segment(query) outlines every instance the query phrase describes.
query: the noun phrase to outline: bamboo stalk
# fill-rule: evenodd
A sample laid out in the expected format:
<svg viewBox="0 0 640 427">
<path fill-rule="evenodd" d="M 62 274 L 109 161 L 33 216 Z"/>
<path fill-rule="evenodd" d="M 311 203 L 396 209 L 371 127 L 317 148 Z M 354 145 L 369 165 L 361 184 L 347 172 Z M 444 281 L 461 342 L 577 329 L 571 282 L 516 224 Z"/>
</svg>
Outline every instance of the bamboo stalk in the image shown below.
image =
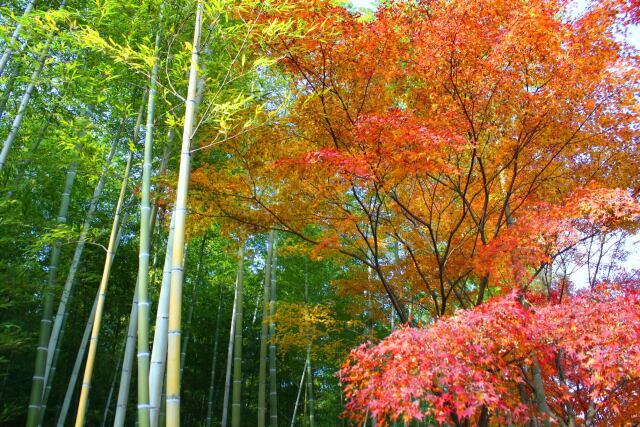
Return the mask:
<svg viewBox="0 0 640 427">
<path fill-rule="evenodd" d="M 276 346 L 274 338 L 275 334 L 276 290 L 275 270 L 276 260 L 276 240 L 274 236 L 273 250 L 274 264 L 271 273 L 272 273 L 270 290 L 269 313 L 269 369 L 270 401 L 270 427 L 277 427 L 278 422 L 277 405 L 277 389 L 276 366 Z"/>
<path fill-rule="evenodd" d="M 2 76 L 8 64 L 10 58 L 13 51 L 13 45 L 17 43 L 18 38 L 23 26 L 21 22 L 18 21 L 10 39 L 7 43 L 7 47 L 0 58 L 0 76 Z M 23 12 L 22 18 L 26 17 L 30 13 L 34 6 L 36 0 L 30 0 Z"/>
<path fill-rule="evenodd" d="M 9 151 L 12 145 L 15 140 L 26 111 L 27 106 L 29 102 L 37 81 L 43 71 L 49 48 L 49 43 L 46 43 L 45 46 L 39 56 L 36 69 L 33 71 L 26 89 L 22 96 L 18 109 L 9 132 L 3 144 L 2 150 L 0 152 L 0 172 L 2 172 L 7 160 Z"/>
<path fill-rule="evenodd" d="M 152 427 L 157 427 L 164 380 L 166 361 L 167 345 L 168 316 L 171 273 L 171 256 L 172 252 L 175 222 L 175 215 L 172 213 L 163 270 L 162 281 L 158 303 L 149 376 L 150 396 L 150 423 Z"/>
<path fill-rule="evenodd" d="M 308 329 L 307 327 L 305 333 L 307 339 L 306 360 L 305 364 L 307 372 L 306 378 L 307 380 L 307 388 L 306 393 L 308 397 L 309 413 L 309 427 L 315 427 L 315 403 L 313 389 L 313 376 L 310 359 L 311 351 L 311 347 L 312 343 Z M 308 310 L 309 303 L 309 283 L 308 272 L 308 259 L 305 257 L 304 270 L 304 295 L 305 305 Z"/>
<path fill-rule="evenodd" d="M 267 352 L 268 330 L 267 318 L 269 311 L 271 272 L 273 257 L 274 231 L 270 231 L 267 244 L 267 257 L 265 263 L 265 275 L 264 280 L 263 303 L 262 322 L 260 340 L 259 379 L 258 402 L 258 427 L 265 427 L 266 419 L 266 385 L 267 363 Z"/>
<path fill-rule="evenodd" d="M 37 80 L 38 80 L 43 69 L 47 55 L 48 43 L 44 49 L 39 58 L 37 67 L 32 74 L 29 82 L 22 97 L 15 117 L 9 132 L 3 144 L 2 150 L 0 152 L 0 172 L 2 172 L 8 156 L 9 151 L 16 137 L 22 121 L 24 117 L 26 109 L 30 99 Z"/>
<path fill-rule="evenodd" d="M 49 49 L 52 39 L 51 35 L 46 42 L 38 58 L 36 69 L 33 72 L 26 89 L 21 99 L 18 110 L 15 117 L 10 130 L 4 142 L 2 150 L 0 152 L 0 173 L 2 172 L 8 156 L 9 151 L 15 139 L 26 110 L 26 108 L 30 99 L 37 80 L 39 79 L 44 67 Z M 66 0 L 62 0 L 59 9 L 63 9 L 66 5 Z"/>
<path fill-rule="evenodd" d="M 149 346 L 149 321 L 150 303 L 148 295 L 149 265 L 150 243 L 151 239 L 149 227 L 151 206 L 150 197 L 153 151 L 153 140 L 154 120 L 157 92 L 160 42 L 162 37 L 159 29 L 156 34 L 154 50 L 153 64 L 151 72 L 147 110 L 141 195 L 140 237 L 138 281 L 139 285 L 138 294 L 138 338 L 137 342 L 138 378 L 138 422 L 140 427 L 149 427 L 150 423 L 149 386 L 149 365 L 150 361 Z M 161 8 L 159 21 L 162 22 L 162 5 Z"/>
<path fill-rule="evenodd" d="M 180 372 L 182 378 L 185 365 L 188 346 L 190 340 L 192 323 L 194 310 L 196 304 L 197 290 L 201 283 L 201 277 L 202 265 L 205 247 L 207 240 L 206 233 L 202 239 L 197 266 L 195 279 L 193 283 L 188 315 L 186 325 L 186 333 L 183 339 L 181 350 Z"/>
<path fill-rule="evenodd" d="M 165 255 L 160 293 L 157 310 L 149 375 L 149 401 L 150 409 L 149 413 L 150 425 L 154 427 L 158 426 L 159 410 L 161 404 L 166 362 L 169 295 L 171 272 L 171 260 L 175 219 L 172 211 Z M 162 159 L 158 174 L 165 175 L 172 147 L 174 132 L 170 129 L 168 135 L 168 140 L 164 150 Z M 158 207 L 155 200 L 151 210 L 151 216 L 149 229 L 151 235 L 155 226 L 156 214 Z M 121 419 L 123 424 L 124 420 L 124 414 Z"/>
<path fill-rule="evenodd" d="M 220 318 L 222 302 L 222 286 L 219 284 L 219 295 L 216 319 L 216 326 L 214 336 L 214 342 L 212 360 L 211 366 L 210 383 L 208 398 L 206 427 L 211 427 L 214 399 L 214 392 L 216 368 L 220 322 Z"/>
<path fill-rule="evenodd" d="M 56 241 L 52 247 L 47 281 L 44 292 L 44 303 L 43 316 L 41 320 L 35 366 L 28 411 L 27 422 L 27 427 L 35 427 L 37 424 L 43 395 L 44 385 L 44 378 L 48 347 L 48 343 L 51 331 L 54 302 L 53 290 L 56 284 L 61 252 L 61 241 Z M 77 174 L 78 162 L 75 158 L 68 169 L 63 190 L 62 197 L 57 219 L 58 226 L 64 225 L 67 220 L 71 191 Z"/>
<path fill-rule="evenodd" d="M 113 377 L 105 405 L 101 427 L 105 427 L 107 422 L 109 412 L 114 390 L 115 390 L 115 385 L 117 381 L 118 375 L 122 361 L 122 357 L 118 357 L 116 366 L 114 372 Z M 126 344 L 126 335 L 122 346 L 121 353 L 125 352 L 124 351 L 124 347 Z"/>
<path fill-rule="evenodd" d="M 178 427 L 180 423 L 180 349 L 182 294 L 184 262 L 185 225 L 187 210 L 187 199 L 190 169 L 190 150 L 196 107 L 196 92 L 198 77 L 199 50 L 201 35 L 203 15 L 203 2 L 197 0 L 195 22 L 187 99 L 186 104 L 179 172 L 175 206 L 175 220 L 174 243 L 172 254 L 172 265 L 169 318 L 168 343 L 166 411 L 168 427 Z"/>
<path fill-rule="evenodd" d="M 234 300 L 231 319 L 231 322 L 229 330 L 229 339 L 227 351 L 227 361 L 226 365 L 224 389 L 223 403 L 221 425 L 223 427 L 227 427 L 229 399 L 231 390 L 231 381 L 234 343 L 235 335 L 235 327 L 237 319 L 236 313 L 237 309 L 238 294 L 237 279 L 234 294 Z"/>
<path fill-rule="evenodd" d="M 244 270 L 244 242 L 242 242 L 238 254 L 238 260 L 237 281 L 236 286 L 237 290 L 236 295 L 237 299 L 235 315 L 236 317 L 234 335 L 233 379 L 232 402 L 231 427 L 240 427 L 241 423 L 241 397 L 242 375 L 242 343 L 243 321 L 243 292 Z"/>
<path fill-rule="evenodd" d="M 85 328 L 79 349 L 77 354 L 63 402 L 62 407 L 57 422 L 57 427 L 64 427 L 69 408 L 70 406 L 82 363 L 85 355 L 96 311 L 98 299 L 98 293 L 97 293 Z"/>
<path fill-rule="evenodd" d="M 132 156 L 129 156 L 126 167 L 116 208 L 102 276 L 99 289 L 99 299 L 92 330 L 81 390 L 76 419 L 75 426 L 79 427 L 83 426 L 88 404 L 88 398 L 91 382 L 101 323 L 110 272 L 114 257 L 114 253 L 117 236 L 122 214 L 122 209 L 131 167 L 131 162 Z"/>
<path fill-rule="evenodd" d="M 96 295 L 92 309 L 88 318 L 81 342 L 72 371 L 63 403 L 57 422 L 57 427 L 63 427 L 65 424 L 69 409 L 75 389 L 81 366 L 84 359 L 94 319 L 99 297 L 99 290 Z M 118 232 L 118 236 L 116 242 L 116 247 L 119 246 L 120 239 L 122 230 L 124 226 L 125 220 L 124 218 Z M 41 411 L 41 418 L 39 421 L 39 426 L 42 426 L 44 411 Z M 53 379 L 53 370 L 51 378 Z"/>
<path fill-rule="evenodd" d="M 125 343 L 125 349 L 122 364 L 122 369 L 116 407 L 116 412 L 114 418 L 114 426 L 120 427 L 124 426 L 126 415 L 131 377 L 135 348 L 135 334 L 137 327 L 138 305 L 138 279 L 136 282 L 134 292 Z M 150 226 L 150 230 L 154 230 L 157 206 L 154 204 Z M 164 168 L 161 165 L 161 170 Z M 166 164 L 162 164 L 166 167 Z"/>
<path fill-rule="evenodd" d="M 135 333 L 137 325 L 138 305 L 138 284 L 136 283 L 128 325 L 125 349 L 123 358 L 121 375 L 116 406 L 116 411 L 114 419 L 114 427 L 123 427 L 125 422 L 129 391 L 135 351 Z"/>
<path fill-rule="evenodd" d="M 295 402 L 294 409 L 291 420 L 291 427 L 294 427 L 300 398 L 303 387 L 308 361 L 305 361 L 305 363 L 301 377 L 297 394 Z M 305 398 L 305 402 L 306 404 L 306 400 Z"/>
<path fill-rule="evenodd" d="M 101 193 L 105 183 L 107 172 L 117 149 L 120 130 L 114 140 L 91 199 L 74 253 L 58 307 L 49 341 L 47 355 L 47 362 L 45 370 L 44 383 L 47 389 L 51 389 L 50 373 L 55 367 L 53 360 L 56 352 L 59 352 L 59 345 L 62 338 L 62 332 L 67 313 L 66 307 L 72 292 L 76 274 L 78 269 L 85 244 Z M 44 398 L 42 412 L 46 409 L 47 399 Z M 124 124 L 124 119 L 120 126 L 121 130 Z"/>
<path fill-rule="evenodd" d="M 21 71 L 21 64 L 19 64 L 13 68 L 6 84 L 2 98 L 0 98 L 0 119 L 1 119 L 5 111 L 7 103 L 10 98 L 15 82 Z"/>
</svg>

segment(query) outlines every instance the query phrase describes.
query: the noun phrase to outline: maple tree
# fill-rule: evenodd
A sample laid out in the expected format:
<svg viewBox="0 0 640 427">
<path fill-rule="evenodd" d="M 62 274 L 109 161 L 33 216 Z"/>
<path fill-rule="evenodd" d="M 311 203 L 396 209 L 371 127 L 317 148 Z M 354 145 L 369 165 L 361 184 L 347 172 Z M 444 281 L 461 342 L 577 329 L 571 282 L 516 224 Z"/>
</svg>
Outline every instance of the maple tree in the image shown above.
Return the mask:
<svg viewBox="0 0 640 427">
<path fill-rule="evenodd" d="M 592 236 L 635 231 L 637 224 L 638 165 L 637 106 L 638 77 L 637 55 L 614 36 L 627 3 L 611 1 L 593 4 L 580 16 L 571 15 L 566 1 L 505 2 L 480 0 L 469 2 L 424 1 L 383 3 L 371 20 L 324 0 L 291 1 L 292 6 L 264 19 L 293 21 L 297 36 L 282 37 L 267 46 L 268 55 L 278 60 L 292 95 L 285 113 L 265 114 L 270 124 L 220 147 L 226 160 L 199 168 L 191 178 L 205 202 L 198 210 L 205 215 L 230 217 L 243 224 L 259 228 L 280 227 L 315 245 L 317 254 L 337 253 L 354 259 L 372 271 L 402 321 L 408 321 L 407 302 L 416 301 L 431 318 L 481 304 L 487 297 L 533 285 L 554 259 Z M 282 91 L 276 91 L 273 102 L 282 101 Z"/>
<path fill-rule="evenodd" d="M 638 421 L 640 367 L 640 301 L 636 282 L 635 286 L 601 285 L 594 291 L 582 292 L 557 303 L 534 305 L 521 302 L 523 295 L 512 294 L 499 298 L 450 318 L 440 320 L 428 328 L 403 328 L 375 345 L 365 344 L 354 350 L 340 373 L 349 401 L 346 408 L 351 418 L 364 421 L 367 412 L 383 426 L 389 420 L 431 417 L 440 423 L 488 425 L 490 417 L 492 422 L 522 424 L 532 420 L 551 421 L 560 425 L 617 425 L 624 422 Z"/>
</svg>

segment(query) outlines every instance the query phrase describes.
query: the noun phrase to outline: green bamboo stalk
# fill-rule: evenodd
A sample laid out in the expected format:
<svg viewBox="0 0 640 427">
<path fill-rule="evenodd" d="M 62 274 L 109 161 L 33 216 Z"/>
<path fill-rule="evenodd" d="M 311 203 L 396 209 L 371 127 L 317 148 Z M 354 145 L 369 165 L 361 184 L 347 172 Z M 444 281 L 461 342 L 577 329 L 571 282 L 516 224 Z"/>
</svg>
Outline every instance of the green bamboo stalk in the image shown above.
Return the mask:
<svg viewBox="0 0 640 427">
<path fill-rule="evenodd" d="M 294 427 L 295 425 L 296 416 L 302 389 L 303 389 L 304 382 L 305 376 L 306 378 L 307 361 L 305 361 L 305 363 L 301 377 L 297 394 L 294 406 L 294 409 L 291 420 L 291 427 Z M 306 404 L 306 396 L 305 398 L 305 406 Z"/>
<path fill-rule="evenodd" d="M 242 242 L 238 254 L 238 264 L 236 288 L 236 295 L 237 299 L 235 315 L 236 319 L 235 323 L 234 340 L 233 375 L 232 407 L 231 416 L 231 427 L 240 427 L 241 423 L 241 397 L 242 375 L 242 343 L 243 321 L 243 292 L 244 270 L 244 242 Z"/>
<path fill-rule="evenodd" d="M 158 426 L 158 412 L 161 404 L 166 362 L 167 342 L 168 314 L 171 260 L 174 226 L 175 219 L 172 211 L 162 276 L 162 280 L 156 318 L 149 376 L 149 383 L 150 425 L 154 427 Z M 170 128 L 158 175 L 165 175 L 172 147 L 174 132 Z M 155 200 L 151 210 L 150 231 L 151 235 L 155 226 L 156 215 L 158 206 Z M 121 408 L 118 421 L 124 424 L 124 413 Z M 129 385 L 121 383 L 121 389 Z M 126 411 L 126 398 L 123 409 Z M 137 310 L 136 312 L 136 326 L 137 324 Z"/>
<path fill-rule="evenodd" d="M 164 380 L 166 362 L 168 319 L 170 286 L 171 274 L 171 256 L 172 252 L 175 223 L 175 215 L 172 213 L 163 270 L 162 281 L 158 303 L 150 369 L 149 377 L 150 395 L 150 423 L 152 427 L 157 427 Z"/>
<path fill-rule="evenodd" d="M 308 415 L 307 412 L 308 403 L 307 402 L 308 398 L 307 393 L 307 389 L 308 388 L 304 387 L 304 392 L 303 411 L 303 426 L 308 427 L 307 424 Z M 306 365 L 304 369 L 306 373 Z"/>
<path fill-rule="evenodd" d="M 56 425 L 59 427 L 64 427 L 68 413 L 79 374 L 85 355 L 96 311 L 98 299 L 98 293 L 97 293 L 82 337 L 81 342 L 72 371 L 61 409 Z"/>
<path fill-rule="evenodd" d="M 277 389 L 276 366 L 276 345 L 274 339 L 275 335 L 276 291 L 275 268 L 277 264 L 276 259 L 276 240 L 274 236 L 273 250 L 274 264 L 272 268 L 272 273 L 270 290 L 269 311 L 269 369 L 270 401 L 270 427 L 277 427 L 278 422 L 277 405 Z"/>
<path fill-rule="evenodd" d="M 50 125 L 54 115 L 52 111 L 48 116 L 43 126 L 39 130 L 30 147 L 29 146 L 28 155 L 20 163 L 18 167 L 19 173 L 15 174 L 12 184 L 8 187 L 9 189 L 5 197 L 5 200 L 10 200 L 13 195 L 13 192 L 17 189 L 21 179 L 24 177 L 27 167 L 35 156 L 35 155 L 43 140 L 47 130 Z"/>
<path fill-rule="evenodd" d="M 191 334 L 191 328 L 194 310 L 196 303 L 197 292 L 198 288 L 201 284 L 201 279 L 203 259 L 207 240 L 207 235 L 205 234 L 202 239 L 197 266 L 195 279 L 193 283 L 190 305 L 189 306 L 189 311 L 186 324 L 186 333 L 183 339 L 181 350 L 181 355 L 180 368 L 181 376 L 183 376 L 188 346 Z"/>
<path fill-rule="evenodd" d="M 64 427 L 72 399 L 76 386 L 77 380 L 85 355 L 94 320 L 99 298 L 99 290 L 96 295 L 92 309 L 90 313 L 76 358 L 63 403 L 57 422 L 57 427 Z M 119 227 L 115 247 L 117 248 L 120 242 L 122 230 L 126 221 L 126 215 Z M 41 411 L 41 418 L 39 421 L 39 426 L 42 426 L 44 411 Z"/>
<path fill-rule="evenodd" d="M 46 42 L 38 58 L 37 65 L 32 74 L 26 89 L 22 97 L 16 114 L 9 132 L 3 144 L 2 150 L 0 152 L 0 173 L 2 172 L 8 156 L 9 151 L 16 137 L 22 121 L 25 115 L 26 109 L 34 89 L 35 85 L 43 71 L 50 45 L 52 40 L 52 35 Z M 60 6 L 60 10 L 64 8 L 66 4 L 66 0 L 63 1 Z"/>
<path fill-rule="evenodd" d="M 214 394 L 216 367 L 218 347 L 220 323 L 220 318 L 222 302 L 222 286 L 219 284 L 219 295 L 217 312 L 216 319 L 216 326 L 214 336 L 214 342 L 212 360 L 211 366 L 210 383 L 208 398 L 206 427 L 211 427 L 214 401 Z"/>
<path fill-rule="evenodd" d="M 310 356 L 310 352 L 311 346 L 309 343 L 307 347 L 306 361 L 306 365 L 307 373 L 306 377 L 307 381 L 307 389 L 309 409 L 309 427 L 315 427 L 315 404 L 313 388 L 313 375 L 311 365 Z"/>
<path fill-rule="evenodd" d="M 122 209 L 131 167 L 131 156 L 129 156 L 126 167 L 116 208 L 106 256 L 101 280 L 99 290 L 99 299 L 94 322 L 92 328 L 92 333 L 90 341 L 78 408 L 75 425 L 77 427 L 83 426 L 88 404 L 88 398 L 97 348 L 99 334 L 109 278 L 110 272 L 114 257 L 114 252 L 120 223 L 122 215 Z"/>
<path fill-rule="evenodd" d="M 108 417 L 113 394 L 118 377 L 118 373 L 120 372 L 120 368 L 122 361 L 122 357 L 118 357 L 116 367 L 114 371 L 113 377 L 105 405 L 105 408 L 103 412 L 103 417 L 101 427 L 105 427 L 107 422 Z M 125 352 L 124 351 L 124 347 L 126 344 L 126 335 L 121 349 L 121 353 Z"/>
<path fill-rule="evenodd" d="M 7 46 L 4 51 L 0 59 L 0 76 L 2 76 L 8 64 L 10 58 L 13 51 L 13 45 L 17 43 L 19 35 L 23 27 L 22 23 L 18 21 L 10 39 L 7 43 Z M 22 18 L 26 17 L 30 13 L 34 6 L 36 0 L 30 0 L 23 12 Z"/>
<path fill-rule="evenodd" d="M 53 291 L 56 284 L 61 252 L 61 243 L 58 239 L 53 245 L 51 252 L 47 282 L 44 291 L 44 303 L 43 316 L 41 320 L 34 374 L 31 391 L 27 419 L 27 427 L 36 427 L 43 395 L 44 385 L 44 378 L 47 355 L 49 337 L 50 337 L 54 303 L 54 298 Z M 75 158 L 71 164 L 67 172 L 61 202 L 57 219 L 57 225 L 61 226 L 66 223 L 70 200 L 71 191 L 77 174 L 78 162 Z"/>
<path fill-rule="evenodd" d="M 151 238 L 149 227 L 151 206 L 150 201 L 151 176 L 152 172 L 154 118 L 157 93 L 160 42 L 162 33 L 158 29 L 155 40 L 153 63 L 150 80 L 147 110 L 141 195 L 140 238 L 138 279 L 139 284 L 138 295 L 138 338 L 137 342 L 138 378 L 138 421 L 140 427 L 149 427 L 150 423 L 149 413 L 150 409 L 149 400 L 149 365 L 150 361 L 149 346 L 149 309 L 150 303 L 148 295 L 149 263 L 150 244 Z"/>
<path fill-rule="evenodd" d="M 312 342 L 310 338 L 308 328 L 305 333 L 307 339 L 306 358 L 305 364 L 307 372 L 306 381 L 309 410 L 309 427 L 315 427 L 315 403 L 313 389 L 313 376 L 310 359 Z M 309 302 L 309 296 L 308 259 L 305 257 L 304 270 L 304 296 L 305 304 L 308 308 Z"/>
<path fill-rule="evenodd" d="M 168 427 L 178 427 L 180 423 L 180 350 L 182 295 L 182 290 L 184 267 L 184 259 L 185 228 L 187 209 L 187 200 L 190 169 L 190 151 L 196 107 L 196 91 L 198 76 L 198 64 L 203 15 L 203 1 L 197 0 L 188 90 L 186 104 L 179 172 L 175 206 L 175 216 L 176 214 L 172 260 L 168 340 L 166 414 Z"/>
<path fill-rule="evenodd" d="M 123 427 L 125 422 L 132 370 L 135 353 L 135 334 L 137 326 L 138 304 L 138 284 L 136 282 L 129 320 L 125 348 L 122 365 L 122 369 L 116 406 L 116 412 L 114 418 L 114 427 Z"/>
<path fill-rule="evenodd" d="M 21 71 L 21 64 L 19 64 L 13 68 L 6 84 L 2 98 L 0 98 L 0 120 L 3 115 L 6 108 L 7 103 L 10 98 L 15 82 Z"/>
<path fill-rule="evenodd" d="M 136 282 L 129 321 L 125 350 L 122 365 L 123 366 L 120 381 L 114 421 L 114 427 L 122 427 L 125 423 L 129 392 L 135 347 L 135 334 L 137 327 L 138 319 L 138 278 Z M 167 146 L 163 155 L 163 159 L 158 173 L 163 174 L 166 170 L 171 149 L 173 134 L 170 130 Z M 151 214 L 150 227 L 150 234 L 152 234 L 155 224 L 157 208 L 157 204 L 154 203 Z M 171 231 L 170 229 L 170 234 L 169 241 L 172 242 Z"/>
<path fill-rule="evenodd" d="M 165 424 L 166 416 L 166 382 L 163 388 L 163 392 L 161 402 L 159 417 L 159 425 L 163 427 L 166 423 Z"/>
<path fill-rule="evenodd" d="M 228 410 L 231 387 L 231 380 L 233 360 L 233 353 L 235 334 L 235 325 L 237 318 L 236 314 L 237 308 L 237 287 L 236 285 L 234 295 L 234 301 L 232 311 L 231 322 L 229 330 L 229 339 L 227 351 L 227 361 L 226 365 L 224 389 L 223 406 L 221 424 L 222 427 L 227 427 L 228 417 Z"/>
<path fill-rule="evenodd" d="M 123 120 L 117 135 L 112 144 L 104 166 L 103 167 L 90 202 L 76 247 L 65 283 L 54 322 L 48 346 L 47 357 L 47 363 L 45 368 L 44 383 L 46 387 L 41 410 L 43 414 L 46 409 L 47 397 L 50 392 L 53 380 L 48 378 L 54 376 L 55 368 L 54 358 L 60 350 L 60 343 L 62 339 L 63 326 L 66 319 L 67 312 L 66 308 L 72 292 L 76 274 L 79 267 L 86 240 L 93 220 L 99 199 L 106 180 L 107 172 L 117 149 L 119 136 L 121 130 L 124 124 Z"/>
<path fill-rule="evenodd" d="M 27 106 L 29 102 L 37 81 L 42 73 L 48 53 L 49 43 L 46 43 L 45 46 L 39 56 L 36 69 L 32 73 L 30 80 L 23 94 L 16 114 L 9 132 L 3 144 L 2 150 L 0 152 L 0 173 L 1 173 L 6 163 L 11 146 L 15 140 L 26 111 Z"/>
<path fill-rule="evenodd" d="M 266 419 L 266 385 L 267 363 L 268 325 L 267 321 L 269 310 L 270 289 L 271 277 L 271 270 L 273 258 L 274 231 L 270 231 L 267 244 L 267 256 L 265 264 L 264 289 L 263 294 L 263 302 L 262 323 L 260 339 L 259 379 L 258 402 L 258 427 L 265 427 Z"/>
<path fill-rule="evenodd" d="M 45 43 L 43 48 L 38 58 L 37 65 L 32 74 L 26 89 L 22 97 L 15 117 L 14 118 L 10 131 L 5 140 L 1 151 L 0 152 L 0 173 L 2 172 L 8 156 L 9 151 L 16 137 L 22 121 L 24 117 L 26 109 L 36 83 L 43 71 L 49 49 L 53 36 L 52 34 Z M 67 0 L 63 0 L 59 7 L 60 10 L 64 8 Z"/>
</svg>

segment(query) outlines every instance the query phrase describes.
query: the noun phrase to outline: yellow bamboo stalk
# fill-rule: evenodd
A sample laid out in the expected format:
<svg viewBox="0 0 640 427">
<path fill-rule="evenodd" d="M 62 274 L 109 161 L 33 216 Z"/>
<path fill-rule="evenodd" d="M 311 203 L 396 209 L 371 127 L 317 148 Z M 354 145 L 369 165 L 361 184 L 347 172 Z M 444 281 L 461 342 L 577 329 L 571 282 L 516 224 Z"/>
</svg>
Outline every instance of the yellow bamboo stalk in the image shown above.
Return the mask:
<svg viewBox="0 0 640 427">
<path fill-rule="evenodd" d="M 91 335 L 87 359 L 85 367 L 77 415 L 75 423 L 75 427 L 83 427 L 86 413 L 89 393 L 97 348 L 98 339 L 104 306 L 106 293 L 110 272 L 114 257 L 114 253 L 119 227 L 122 217 L 122 209 L 133 156 L 129 155 L 123 179 L 114 217 L 101 280 L 99 289 L 98 302 Z"/>
<path fill-rule="evenodd" d="M 182 289 L 184 270 L 184 262 L 185 228 L 187 208 L 187 199 L 190 170 L 190 149 L 197 102 L 198 64 L 203 15 L 203 3 L 198 0 L 196 6 L 196 12 L 188 90 L 186 102 L 181 154 L 175 205 L 175 225 L 172 257 L 169 314 L 167 367 L 166 420 L 167 427 L 178 427 L 180 423 L 180 364 Z"/>
</svg>

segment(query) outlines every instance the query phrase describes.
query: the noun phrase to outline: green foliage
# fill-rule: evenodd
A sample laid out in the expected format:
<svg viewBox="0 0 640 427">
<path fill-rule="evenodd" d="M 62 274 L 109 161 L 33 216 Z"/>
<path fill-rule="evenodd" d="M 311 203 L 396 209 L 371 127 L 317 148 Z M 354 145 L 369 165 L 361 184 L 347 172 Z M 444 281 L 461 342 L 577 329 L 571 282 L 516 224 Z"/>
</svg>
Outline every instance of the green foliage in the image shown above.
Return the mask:
<svg viewBox="0 0 640 427">
<path fill-rule="evenodd" d="M 111 275 L 86 425 L 97 425 L 102 421 L 104 406 L 122 352 L 137 269 L 139 183 L 141 174 L 141 142 L 145 132 L 139 129 L 134 139 L 135 124 L 152 64 L 155 32 L 162 32 L 153 168 L 152 197 L 158 197 L 159 223 L 153 240 L 150 292 L 154 320 L 179 155 L 173 141 L 166 176 L 157 175 L 170 130 L 180 134 L 190 58 L 193 2 L 147 0 L 136 3 L 124 0 L 73 1 L 61 10 L 55 2 L 37 2 L 34 12 L 22 18 L 25 1 L 9 1 L 0 8 L 0 49 L 5 49 L 17 22 L 24 24 L 5 73 L 0 78 L 0 121 L 0 138 L 5 139 L 41 53 L 47 56 L 0 179 L 0 424 L 24 424 L 51 247 L 61 243 L 61 261 L 54 289 L 57 304 L 93 193 L 103 169 L 107 177 L 89 232 L 70 302 L 59 360 L 74 360 L 99 282 L 120 179 L 129 151 L 134 153 L 129 213 Z M 268 14 L 295 6 L 286 2 L 212 0 L 205 2 L 205 42 L 201 52 L 201 100 L 192 150 L 194 165 L 222 166 L 226 156 L 219 146 L 267 126 L 286 114 L 294 100 L 276 59 L 263 54 L 269 40 L 284 36 L 297 37 L 307 31 L 296 22 L 281 20 L 259 21 Z M 213 418 L 218 421 L 221 411 L 225 356 L 236 266 L 235 247 L 246 231 L 203 213 L 195 199 L 189 223 L 184 306 L 194 306 L 193 321 L 183 329 L 190 337 L 183 380 L 185 425 L 203 425 L 203 401 L 206 408 L 218 301 L 222 297 Z M 317 425 L 334 426 L 341 408 L 337 371 L 341 357 L 371 328 L 360 318 L 352 318 L 348 307 L 363 302 L 357 298 L 337 295 L 330 282 L 350 274 L 334 260 L 311 260 L 302 242 L 282 235 L 276 270 L 281 308 L 296 307 L 305 313 L 304 275 L 308 280 L 308 306 L 319 308 L 312 355 L 317 411 L 327 415 Z M 266 237 L 254 229 L 248 241 L 245 283 L 243 425 L 255 424 L 259 344 Z M 303 366 L 305 342 L 296 342 L 305 332 L 300 328 L 288 337 L 291 346 L 283 346 L 278 358 L 279 417 L 289 423 Z M 72 364 L 59 363 L 45 417 L 53 420 L 63 399 Z M 56 220 L 66 171 L 73 161 L 78 161 L 78 176 L 73 186 L 67 224 L 59 227 Z M 199 281 L 196 277 L 199 245 L 207 239 Z M 113 141 L 118 143 L 112 164 L 106 168 L 106 159 Z M 129 399 L 129 417 L 135 410 L 135 391 Z M 113 399 L 107 420 L 112 420 L 115 403 Z"/>
</svg>

